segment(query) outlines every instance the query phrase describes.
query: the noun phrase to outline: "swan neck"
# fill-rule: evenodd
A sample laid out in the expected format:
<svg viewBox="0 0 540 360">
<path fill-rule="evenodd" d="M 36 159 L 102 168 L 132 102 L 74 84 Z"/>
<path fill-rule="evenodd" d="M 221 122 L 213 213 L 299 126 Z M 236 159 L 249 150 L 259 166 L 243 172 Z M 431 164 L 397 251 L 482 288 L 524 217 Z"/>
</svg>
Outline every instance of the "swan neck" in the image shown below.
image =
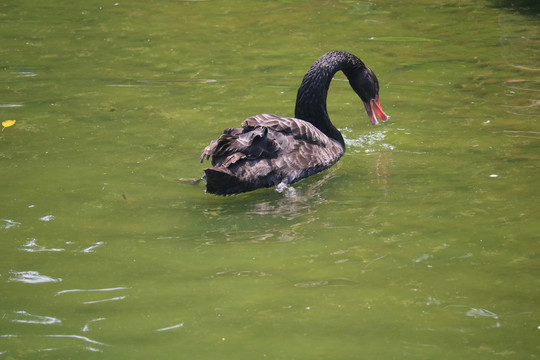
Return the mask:
<svg viewBox="0 0 540 360">
<path fill-rule="evenodd" d="M 344 71 L 346 75 L 364 65 L 361 61 L 353 55 L 343 52 L 336 51 L 325 54 L 314 63 L 305 75 L 298 91 L 295 112 L 295 117 L 310 122 L 329 137 L 337 141 L 345 148 L 344 138 L 339 131 L 331 122 L 327 110 L 327 96 L 331 81 L 335 74 L 339 71 Z"/>
</svg>

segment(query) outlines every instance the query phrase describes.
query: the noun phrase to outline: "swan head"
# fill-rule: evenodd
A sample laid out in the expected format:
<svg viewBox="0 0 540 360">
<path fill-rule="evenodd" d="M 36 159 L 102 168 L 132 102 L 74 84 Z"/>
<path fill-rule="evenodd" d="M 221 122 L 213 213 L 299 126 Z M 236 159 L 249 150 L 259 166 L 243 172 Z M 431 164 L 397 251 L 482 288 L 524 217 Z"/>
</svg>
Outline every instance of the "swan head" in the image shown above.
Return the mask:
<svg viewBox="0 0 540 360">
<path fill-rule="evenodd" d="M 378 119 L 384 122 L 390 117 L 383 111 L 379 101 L 379 84 L 376 76 L 371 69 L 364 65 L 363 68 L 347 77 L 351 86 L 361 99 L 363 102 L 370 122 L 374 125 L 378 124 Z"/>
</svg>

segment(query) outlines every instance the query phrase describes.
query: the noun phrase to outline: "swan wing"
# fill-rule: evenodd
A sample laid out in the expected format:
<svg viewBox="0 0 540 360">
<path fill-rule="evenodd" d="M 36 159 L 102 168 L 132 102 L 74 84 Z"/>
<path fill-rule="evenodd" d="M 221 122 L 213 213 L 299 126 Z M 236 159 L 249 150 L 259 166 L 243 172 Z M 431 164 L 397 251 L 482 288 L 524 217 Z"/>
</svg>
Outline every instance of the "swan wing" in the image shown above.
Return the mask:
<svg viewBox="0 0 540 360">
<path fill-rule="evenodd" d="M 241 128 L 226 129 L 219 139 L 212 141 L 203 151 L 201 155 L 201 163 L 205 159 L 212 158 L 212 168 L 204 169 L 207 179 L 207 191 L 218 194 L 229 194 L 252 190 L 256 188 L 276 186 L 281 183 L 286 186 L 330 167 L 340 158 L 344 150 L 338 142 L 329 138 L 314 126 L 303 120 L 267 114 L 261 114 L 249 118 L 244 121 Z"/>
<path fill-rule="evenodd" d="M 212 157 L 212 166 L 223 166 L 227 167 L 242 159 L 261 159 L 274 157 L 279 153 L 284 150 L 286 143 L 280 134 L 272 131 L 267 128 L 261 126 L 254 128 L 244 128 L 226 129 L 223 135 L 218 139 L 211 142 L 203 151 L 201 155 L 201 162 L 206 158 Z"/>
<path fill-rule="evenodd" d="M 291 134 L 296 139 L 319 145 L 328 145 L 330 139 L 323 133 L 309 122 L 300 119 L 280 116 L 271 114 L 260 114 L 247 118 L 242 124 L 242 128 L 249 128 L 264 127 L 285 134 Z"/>
</svg>

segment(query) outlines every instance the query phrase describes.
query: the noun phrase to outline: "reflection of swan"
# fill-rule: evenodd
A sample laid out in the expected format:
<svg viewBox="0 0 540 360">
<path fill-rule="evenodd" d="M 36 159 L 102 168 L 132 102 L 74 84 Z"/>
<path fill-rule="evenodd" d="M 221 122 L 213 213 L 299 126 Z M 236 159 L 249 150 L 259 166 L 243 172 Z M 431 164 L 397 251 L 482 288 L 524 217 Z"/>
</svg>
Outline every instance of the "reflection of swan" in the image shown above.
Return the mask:
<svg viewBox="0 0 540 360">
<path fill-rule="evenodd" d="M 261 201 L 250 201 L 246 209 L 244 203 L 239 205 L 236 198 L 233 205 L 237 205 L 243 208 L 222 207 L 222 202 L 218 207 L 205 209 L 205 213 L 214 218 L 224 222 L 223 226 L 204 232 L 203 238 L 206 245 L 213 245 L 217 243 L 221 243 L 273 241 L 286 242 L 298 240 L 303 237 L 302 232 L 303 226 L 318 220 L 320 216 L 316 215 L 318 206 L 326 202 L 326 198 L 322 195 L 322 187 L 331 179 L 335 177 L 342 164 L 339 163 L 321 176 L 320 179 L 314 178 L 298 187 L 293 191 L 286 191 L 285 196 L 276 196 L 272 193 L 266 193 L 265 199 L 270 195 L 271 200 Z M 237 220 L 239 216 L 249 218 L 258 217 L 264 225 L 265 221 L 277 221 L 283 223 L 275 218 L 290 221 L 287 227 L 277 227 L 270 225 L 266 226 L 248 227 L 248 229 L 231 229 L 229 220 L 232 216 Z M 258 225 L 262 224 L 257 220 Z"/>
<path fill-rule="evenodd" d="M 336 171 L 343 165 L 339 163 L 319 179 L 311 183 L 304 187 L 299 187 L 291 191 L 285 193 L 286 196 L 273 201 L 267 201 L 254 204 L 253 209 L 246 212 L 247 214 L 270 215 L 274 215 L 282 217 L 288 220 L 291 220 L 300 216 L 316 211 L 315 207 L 327 200 L 321 195 L 321 187 L 331 179 L 335 177 Z"/>
<path fill-rule="evenodd" d="M 261 192 L 256 196 L 244 196 L 230 199 L 225 207 L 222 201 L 209 201 L 214 205 L 205 206 L 202 212 L 209 222 L 213 224 L 212 229 L 206 230 L 201 234 L 205 245 L 213 245 L 227 243 L 236 243 L 276 241 L 281 242 L 297 241 L 304 238 L 306 226 L 322 220 L 323 216 L 318 214 L 318 210 L 328 202 L 325 196 L 326 184 L 334 178 L 338 177 L 342 163 L 338 163 L 326 172 L 311 178 L 307 181 L 303 182 L 292 191 L 286 190 L 285 196 L 280 196 L 274 192 Z M 386 187 L 388 174 L 389 152 L 378 152 L 373 156 L 368 156 L 372 160 L 370 167 L 370 173 L 375 176 L 370 180 L 384 186 L 384 197 L 388 196 Z M 363 202 L 360 195 L 343 201 L 357 205 Z M 378 205 L 370 209 L 365 207 L 365 215 L 372 216 L 377 212 Z M 286 226 L 280 226 L 285 223 L 281 219 L 286 220 Z M 231 226 L 231 224 L 238 224 L 238 226 Z"/>
<path fill-rule="evenodd" d="M 362 100 L 369 118 L 373 125 L 377 124 L 377 118 L 385 122 L 388 118 L 379 104 L 379 83 L 373 71 L 354 55 L 341 51 L 332 51 L 320 57 L 311 67 L 304 77 L 297 94 L 295 118 L 266 114 L 252 116 L 244 121 L 241 128 L 226 129 L 220 138 L 211 142 L 202 152 L 201 161 L 212 156 L 212 167 L 205 169 L 206 187 L 207 192 L 222 195 L 230 195 L 267 187 L 275 187 L 280 192 L 291 184 L 327 169 L 337 162 L 344 153 L 345 143 L 342 135 L 329 119 L 326 107 L 326 99 L 331 80 L 337 71 L 343 71 L 353 89 Z"/>
</svg>

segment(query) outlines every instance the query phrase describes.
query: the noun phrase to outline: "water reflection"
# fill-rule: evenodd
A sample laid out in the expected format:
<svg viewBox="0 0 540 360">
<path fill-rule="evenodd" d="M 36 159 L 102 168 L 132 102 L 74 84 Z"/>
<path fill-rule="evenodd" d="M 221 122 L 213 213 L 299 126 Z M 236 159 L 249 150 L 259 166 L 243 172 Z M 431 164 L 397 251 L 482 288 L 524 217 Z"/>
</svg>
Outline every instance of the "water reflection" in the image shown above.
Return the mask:
<svg viewBox="0 0 540 360">
<path fill-rule="evenodd" d="M 212 221 L 212 229 L 205 231 L 202 235 L 205 245 L 213 245 L 218 243 L 257 242 L 273 240 L 280 242 L 287 242 L 298 241 L 305 237 L 305 231 L 306 225 L 319 221 L 321 217 L 318 212 L 323 204 L 327 203 L 326 193 L 333 188 L 326 184 L 341 175 L 344 162 L 340 161 L 326 171 L 295 184 L 281 194 L 269 189 L 236 196 L 224 201 L 220 198 L 212 198 L 212 203 L 216 205 L 202 209 L 204 215 Z M 344 132 L 349 154 L 357 152 L 369 153 L 371 161 L 368 172 L 375 175 L 371 181 L 386 186 L 389 173 L 389 164 L 394 146 L 385 142 L 387 135 L 386 130 L 375 131 L 368 134 L 351 136 L 352 131 L 345 128 Z M 337 259 L 336 264 L 347 262 L 349 259 Z M 370 215 L 374 215 L 377 210 L 378 204 L 371 210 Z M 287 220 L 286 226 L 278 219 Z M 383 196 L 387 195 L 385 189 Z"/>
<path fill-rule="evenodd" d="M 287 229 L 283 231 L 280 237 L 284 242 L 298 237 L 294 229 L 298 226 L 313 222 L 317 219 L 315 215 L 319 206 L 327 201 L 325 194 L 327 183 L 339 175 L 344 162 L 340 161 L 327 170 L 293 185 L 279 194 L 268 193 L 271 190 L 262 190 L 251 193 L 238 195 L 231 197 L 235 204 L 229 204 L 225 206 L 223 201 L 217 201 L 218 205 L 204 208 L 202 211 L 205 216 L 213 220 L 218 219 L 225 220 L 231 217 L 237 218 L 240 205 L 242 207 L 241 214 L 246 216 L 257 215 L 278 217 L 288 221 L 301 219 L 299 223 L 294 223 Z M 389 153 L 396 148 L 385 141 L 387 136 L 387 130 L 373 131 L 367 134 L 357 135 L 352 136 L 352 130 L 346 128 L 341 130 L 344 135 L 348 154 L 361 152 L 371 154 L 375 153 L 377 157 L 373 164 L 373 171 L 377 176 L 377 182 L 385 184 L 388 176 Z M 261 241 L 273 237 L 275 233 L 265 233 L 259 229 L 243 231 L 250 240 Z M 229 227 L 223 233 L 227 241 L 239 236 L 243 232 L 236 229 L 232 231 Z M 216 231 L 212 230 L 206 233 L 207 235 Z M 261 196 L 261 200 L 257 200 L 257 196 Z"/>
<path fill-rule="evenodd" d="M 230 199 L 233 203 L 226 207 L 220 201 L 218 206 L 203 209 L 204 214 L 217 224 L 212 229 L 205 231 L 202 235 L 205 244 L 210 245 L 223 242 L 242 242 L 246 241 L 257 242 L 266 241 L 273 239 L 283 243 L 301 239 L 303 236 L 301 231 L 302 226 L 317 220 L 317 207 L 326 202 L 323 189 L 324 185 L 334 177 L 343 164 L 339 163 L 327 171 L 296 184 L 282 193 L 278 193 L 273 190 L 264 190 Z M 279 222 L 279 218 L 289 222 L 287 227 L 270 225 Z M 239 224 L 249 226 L 249 230 L 238 228 Z M 238 216 L 245 217 L 246 221 L 238 222 Z M 234 218 L 233 227 L 229 221 Z M 216 226 L 222 222 L 226 223 L 222 226 Z M 253 228 L 250 224 L 260 224 Z"/>
<path fill-rule="evenodd" d="M 245 214 L 268 215 L 273 215 L 281 217 L 287 220 L 292 220 L 301 216 L 315 212 L 317 206 L 326 201 L 326 199 L 323 195 L 322 187 L 329 181 L 336 176 L 337 172 L 343 163 L 339 162 L 326 172 L 324 172 L 319 180 L 306 182 L 293 185 L 290 189 L 286 189 L 280 197 L 276 200 L 255 203 L 252 208 L 247 210 Z M 301 186 L 305 184 L 309 184 L 306 186 Z"/>
<path fill-rule="evenodd" d="M 221 200 L 216 207 L 207 207 L 202 211 L 212 222 L 212 228 L 203 232 L 202 237 L 206 245 L 214 245 L 218 243 L 257 242 L 268 241 L 289 242 L 301 240 L 306 236 L 306 226 L 322 219 L 318 213 L 322 205 L 328 202 L 326 194 L 332 188 L 326 184 L 341 175 L 343 162 L 339 162 L 328 170 L 296 184 L 289 189 L 280 194 L 269 190 L 239 196 L 226 205 Z M 375 174 L 371 181 L 383 186 L 383 197 L 387 197 L 387 179 L 389 175 L 389 164 L 392 154 L 388 152 L 380 152 L 371 157 L 371 162 L 369 173 Z M 378 209 L 379 203 L 365 213 L 373 217 Z M 347 262 L 349 259 L 337 259 L 336 264 Z M 370 152 L 375 147 L 369 146 L 365 151 Z M 287 221 L 285 227 L 280 219 Z M 335 225 L 323 225 L 329 227 L 335 227 Z"/>
</svg>

